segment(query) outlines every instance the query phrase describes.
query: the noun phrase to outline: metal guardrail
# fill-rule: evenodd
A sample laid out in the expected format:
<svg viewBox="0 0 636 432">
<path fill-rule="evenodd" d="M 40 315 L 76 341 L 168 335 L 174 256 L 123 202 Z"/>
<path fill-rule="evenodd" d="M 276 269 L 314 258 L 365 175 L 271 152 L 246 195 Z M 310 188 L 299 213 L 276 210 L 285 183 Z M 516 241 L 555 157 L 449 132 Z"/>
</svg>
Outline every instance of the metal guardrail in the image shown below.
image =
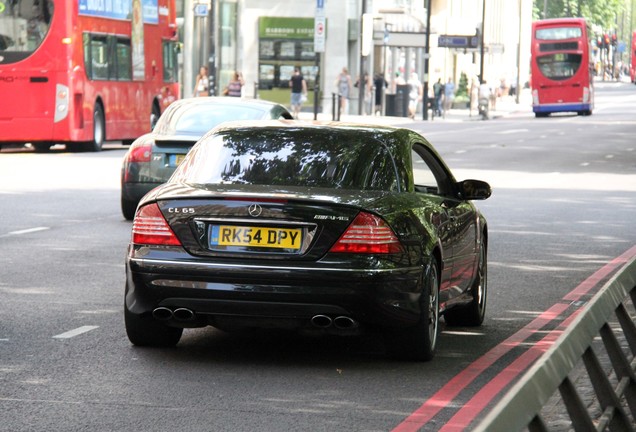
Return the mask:
<svg viewBox="0 0 636 432">
<path fill-rule="evenodd" d="M 625 305 L 630 298 L 632 307 L 636 307 L 636 257 L 621 269 L 592 299 L 555 343 L 508 392 L 478 425 L 475 430 L 482 432 L 511 432 L 525 430 L 532 432 L 542 432 L 550 430 L 541 413 L 542 409 L 551 398 L 559 395 L 567 411 L 572 429 L 576 431 L 635 431 L 636 413 L 636 326 Z M 591 414 L 570 376 L 582 358 L 596 401 L 600 407 L 600 416 Z M 611 367 L 604 370 L 592 344 L 600 334 L 602 346 L 610 360 Z M 618 320 L 627 349 L 623 348 L 609 322 Z"/>
</svg>

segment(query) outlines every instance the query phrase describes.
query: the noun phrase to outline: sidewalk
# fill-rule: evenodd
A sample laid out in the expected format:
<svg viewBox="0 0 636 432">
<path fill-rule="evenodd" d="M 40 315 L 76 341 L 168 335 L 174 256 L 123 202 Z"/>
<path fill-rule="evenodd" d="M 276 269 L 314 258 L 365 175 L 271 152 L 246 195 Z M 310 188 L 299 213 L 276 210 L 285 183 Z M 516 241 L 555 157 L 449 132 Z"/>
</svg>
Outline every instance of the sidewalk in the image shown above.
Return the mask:
<svg viewBox="0 0 636 432">
<path fill-rule="evenodd" d="M 447 123 L 471 121 L 481 121 L 480 117 L 474 109 L 471 114 L 470 109 L 450 109 L 443 117 L 431 117 L 429 111 L 429 116 L 427 121 L 422 120 L 422 111 L 418 112 L 414 120 L 407 117 L 379 116 L 371 115 L 354 115 L 342 114 L 340 118 L 341 122 L 362 123 L 381 125 L 388 125 L 403 126 L 420 122 L 443 122 Z M 528 114 L 532 113 L 530 89 L 524 89 L 521 94 L 519 104 L 516 103 L 515 97 L 508 96 L 498 99 L 496 105 L 496 109 L 490 111 L 489 116 L 490 120 L 517 114 Z M 332 121 L 332 112 L 328 113 L 319 113 L 317 119 L 321 121 Z M 312 112 L 300 112 L 300 119 L 306 121 L 313 120 L 314 116 Z"/>
</svg>

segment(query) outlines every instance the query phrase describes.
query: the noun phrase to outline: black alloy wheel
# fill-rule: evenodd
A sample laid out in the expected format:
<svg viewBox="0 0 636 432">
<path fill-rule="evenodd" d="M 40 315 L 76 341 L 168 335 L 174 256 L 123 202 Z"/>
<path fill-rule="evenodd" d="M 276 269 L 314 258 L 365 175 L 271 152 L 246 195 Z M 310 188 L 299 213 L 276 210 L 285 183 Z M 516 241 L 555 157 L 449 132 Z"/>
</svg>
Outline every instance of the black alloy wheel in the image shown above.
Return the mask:
<svg viewBox="0 0 636 432">
<path fill-rule="evenodd" d="M 432 258 L 429 268 L 424 278 L 421 296 L 421 313 L 419 322 L 414 327 L 392 331 L 386 334 L 385 341 L 388 353 L 393 357 L 404 360 L 429 361 L 434 357 L 437 345 L 439 334 L 439 277 L 437 260 Z"/>
</svg>

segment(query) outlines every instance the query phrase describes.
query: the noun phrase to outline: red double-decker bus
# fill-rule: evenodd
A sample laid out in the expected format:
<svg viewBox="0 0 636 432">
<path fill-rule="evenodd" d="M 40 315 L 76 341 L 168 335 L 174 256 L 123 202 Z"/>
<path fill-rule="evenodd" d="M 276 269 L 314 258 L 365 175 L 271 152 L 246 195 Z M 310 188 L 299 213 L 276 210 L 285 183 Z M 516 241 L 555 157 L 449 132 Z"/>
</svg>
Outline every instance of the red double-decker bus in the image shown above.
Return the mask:
<svg viewBox="0 0 636 432">
<path fill-rule="evenodd" d="M 116 140 L 127 142 L 149 131 L 165 107 L 179 97 L 177 70 L 177 34 L 175 0 L 0 0 L 0 146 L 30 143 L 39 151 L 48 150 L 52 144 L 63 143 L 70 149 L 99 151 L 105 141 Z"/>
<path fill-rule="evenodd" d="M 532 23 L 531 60 L 533 109 L 536 117 L 543 117 L 558 112 L 575 112 L 581 115 L 591 115 L 593 110 L 594 95 L 592 66 L 590 62 L 590 43 L 588 39 L 588 32 L 585 20 L 581 18 L 543 19 Z"/>
<path fill-rule="evenodd" d="M 630 63 L 630 78 L 632 83 L 636 84 L 636 30 L 634 30 L 632 36 L 631 42 Z"/>
</svg>

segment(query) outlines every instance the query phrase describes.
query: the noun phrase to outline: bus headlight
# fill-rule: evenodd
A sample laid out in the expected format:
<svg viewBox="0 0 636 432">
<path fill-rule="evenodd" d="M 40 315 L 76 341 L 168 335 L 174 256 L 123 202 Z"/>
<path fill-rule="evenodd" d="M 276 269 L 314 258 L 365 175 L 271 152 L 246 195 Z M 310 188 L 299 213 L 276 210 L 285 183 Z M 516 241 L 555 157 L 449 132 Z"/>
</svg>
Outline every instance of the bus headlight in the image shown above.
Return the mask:
<svg viewBox="0 0 636 432">
<path fill-rule="evenodd" d="M 532 93 L 533 105 L 538 105 L 539 103 L 538 91 L 537 90 L 533 90 Z"/>
<path fill-rule="evenodd" d="M 70 99 L 69 96 L 69 88 L 61 84 L 56 84 L 54 122 L 60 122 L 68 116 Z"/>
<path fill-rule="evenodd" d="M 590 91 L 588 87 L 585 87 L 583 93 L 583 103 L 589 103 L 590 101 Z"/>
</svg>

